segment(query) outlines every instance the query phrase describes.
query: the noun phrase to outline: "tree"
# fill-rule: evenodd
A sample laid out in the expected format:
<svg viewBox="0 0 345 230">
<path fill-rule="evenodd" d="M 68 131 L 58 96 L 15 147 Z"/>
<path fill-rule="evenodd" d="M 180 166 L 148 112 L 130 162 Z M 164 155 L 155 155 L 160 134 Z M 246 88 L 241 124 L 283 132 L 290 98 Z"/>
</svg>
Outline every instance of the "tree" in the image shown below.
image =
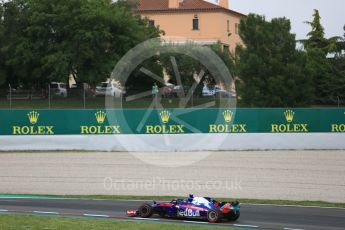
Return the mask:
<svg viewBox="0 0 345 230">
<path fill-rule="evenodd" d="M 345 24 L 343 28 L 344 30 L 344 35 L 340 43 L 341 51 L 341 53 L 344 57 L 345 55 Z"/>
<path fill-rule="evenodd" d="M 302 41 L 306 49 L 310 49 L 317 48 L 322 50 L 326 55 L 329 53 L 340 54 L 341 52 L 341 45 L 340 41 L 342 40 L 340 36 L 335 36 L 327 39 L 325 36 L 324 28 L 321 23 L 321 17 L 319 11 L 316 9 L 314 9 L 313 18 L 312 22 L 308 22 L 310 21 L 304 22 L 311 26 L 311 30 L 307 35 L 308 39 Z"/>
<path fill-rule="evenodd" d="M 4 3 L 0 2 L 0 85 L 2 85 L 5 81 L 6 76 L 5 69 L 5 62 L 3 50 L 4 38 L 4 28 L 3 17 L 4 11 L 3 4 Z"/>
<path fill-rule="evenodd" d="M 295 35 L 290 32 L 291 28 L 290 21 L 285 18 L 278 18 L 274 19 L 270 22 L 266 21 L 264 16 L 250 14 L 247 18 L 243 19 L 240 24 L 240 35 L 245 47 L 237 47 L 237 52 L 239 59 L 237 63 L 237 69 L 240 80 L 238 84 L 239 103 L 244 106 L 255 107 L 283 107 L 304 106 L 309 105 L 312 99 L 313 91 L 312 82 L 309 76 L 308 71 L 305 67 L 307 59 L 303 52 L 296 50 L 296 44 Z"/>
<path fill-rule="evenodd" d="M 339 43 L 340 43 L 340 51 L 341 49 L 340 53 L 340 57 L 345 59 L 345 24 L 343 27 L 344 33 L 343 37 Z"/>
<path fill-rule="evenodd" d="M 153 73 L 158 76 L 158 77 L 163 78 L 163 68 L 160 63 L 159 61 L 159 57 L 158 56 L 154 56 L 149 59 L 144 61 L 145 62 L 140 63 L 125 81 L 124 83 L 121 82 L 125 80 L 120 78 L 122 76 L 118 76 L 121 83 L 125 85 L 128 90 L 127 93 L 131 94 L 135 94 L 139 92 L 147 91 L 151 91 L 152 89 L 153 83 L 157 83 L 161 88 L 163 85 L 147 75 L 143 72 L 140 70 L 143 68 Z"/>
<path fill-rule="evenodd" d="M 313 86 L 315 89 L 315 95 L 314 102 L 317 104 L 326 104 L 330 102 L 329 94 L 331 90 L 332 80 L 332 76 L 334 76 L 332 73 L 333 69 L 330 61 L 325 55 L 324 51 L 319 48 L 311 48 L 307 50 L 307 58 L 308 56 L 307 66 L 310 71 L 310 75 L 312 76 L 313 82 Z"/>
<path fill-rule="evenodd" d="M 327 54 L 328 52 L 329 44 L 328 40 L 324 37 L 325 35 L 324 29 L 322 25 L 321 24 L 321 17 L 318 10 L 314 9 L 313 19 L 310 23 L 309 21 L 305 22 L 306 23 L 310 25 L 312 29 L 307 35 L 309 40 L 305 40 L 305 45 L 306 49 L 317 48 L 322 50 Z"/>
<path fill-rule="evenodd" d="M 333 67 L 335 77 L 330 81 L 329 93 L 329 97 L 331 100 L 331 102 L 336 103 L 341 102 L 339 103 L 345 104 L 345 32 L 343 38 L 339 43 L 340 51 L 340 55 L 336 55 L 334 58 L 330 59 L 331 63 Z M 345 31 L 345 24 L 344 26 L 344 33 Z"/>
<path fill-rule="evenodd" d="M 160 61 L 164 67 L 167 74 L 170 78 L 169 82 L 176 85 L 178 84 L 178 80 L 175 71 L 173 63 L 173 61 L 176 61 L 177 66 L 180 77 L 181 77 L 182 85 L 189 87 L 191 87 L 195 81 L 194 76 L 195 73 L 199 73 L 201 71 L 202 67 L 202 66 L 198 61 L 187 55 L 179 53 L 169 53 L 161 55 L 160 56 Z M 184 46 L 186 50 L 190 48 L 196 44 L 186 44 L 182 46 Z"/>
<path fill-rule="evenodd" d="M 315 97 L 314 101 L 318 104 L 335 104 L 339 97 L 345 97 L 345 80 L 342 71 L 343 66 L 342 63 L 344 61 L 341 55 L 342 51 L 340 37 L 333 37 L 328 39 L 324 37 L 324 30 L 320 20 L 321 18 L 318 10 L 314 10 L 313 18 L 312 22 L 307 22 L 311 27 L 311 32 L 308 33 L 308 39 L 304 41 L 305 49 L 307 53 L 308 57 L 307 67 L 309 68 L 312 77 L 315 90 Z M 326 57 L 331 54 L 335 57 L 331 58 Z"/>
<path fill-rule="evenodd" d="M 328 84 L 329 87 L 325 88 L 328 90 L 327 93 L 327 103 L 336 104 L 340 103 L 344 105 L 345 105 L 345 57 L 334 57 L 336 58 L 330 60 L 333 70 L 333 75 L 329 75 Z"/>
<path fill-rule="evenodd" d="M 182 85 L 189 88 L 195 83 L 199 84 L 198 85 L 195 91 L 195 95 L 201 95 L 203 84 L 207 85 L 211 88 L 217 84 L 222 85 L 222 82 L 207 69 L 200 61 L 196 60 L 188 55 L 182 54 L 171 53 L 171 54 L 160 55 L 160 62 L 169 76 L 170 78 L 170 83 L 178 84 L 178 80 L 175 73 L 174 67 L 172 63 L 171 57 L 175 58 L 181 80 Z M 220 57 L 227 67 L 232 75 L 234 72 L 234 62 L 229 51 L 225 48 L 223 48 L 220 42 L 219 43 L 211 45 L 208 47 Z M 192 46 L 198 46 L 198 44 L 190 43 L 189 45 L 188 43 L 184 45 L 186 51 L 194 47 Z M 202 77 L 202 79 L 198 79 L 198 77 Z M 199 74 L 203 73 L 202 76 Z"/>
<path fill-rule="evenodd" d="M 131 7 L 123 0 L 115 2 L 108 0 L 13 0 L 6 3 L 5 23 L 8 31 L 11 35 L 10 50 L 7 61 L 8 65 L 15 70 L 11 77 L 16 76 L 29 87 L 36 84 L 43 85 L 50 81 L 67 81 L 71 74 L 79 82 L 95 83 L 106 80 L 119 58 L 138 43 L 152 37 L 159 36 L 160 31 L 138 16 L 132 14 Z"/>
</svg>

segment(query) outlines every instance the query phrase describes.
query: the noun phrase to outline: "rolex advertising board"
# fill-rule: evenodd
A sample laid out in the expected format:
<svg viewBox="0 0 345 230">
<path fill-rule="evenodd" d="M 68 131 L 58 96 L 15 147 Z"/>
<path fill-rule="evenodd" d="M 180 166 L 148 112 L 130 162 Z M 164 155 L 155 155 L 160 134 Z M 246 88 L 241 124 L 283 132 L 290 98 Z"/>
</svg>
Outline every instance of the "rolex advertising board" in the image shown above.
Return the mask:
<svg viewBox="0 0 345 230">
<path fill-rule="evenodd" d="M 129 110 L 0 110 L 0 135 L 107 135 L 130 134 L 170 134 L 209 133 L 237 133 L 241 134 L 252 133 L 345 133 L 345 109 L 233 109 L 201 109 L 203 110 L 191 109 L 137 110 L 127 109 Z"/>
</svg>

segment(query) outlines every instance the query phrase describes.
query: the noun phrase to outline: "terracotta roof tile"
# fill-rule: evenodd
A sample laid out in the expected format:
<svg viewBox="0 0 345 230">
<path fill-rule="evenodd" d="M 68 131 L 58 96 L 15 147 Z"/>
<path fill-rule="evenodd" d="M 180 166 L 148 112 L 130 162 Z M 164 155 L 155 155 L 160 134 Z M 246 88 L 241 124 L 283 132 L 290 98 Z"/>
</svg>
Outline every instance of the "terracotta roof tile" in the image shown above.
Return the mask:
<svg viewBox="0 0 345 230">
<path fill-rule="evenodd" d="M 133 0 L 137 2 L 138 2 L 138 6 L 137 10 L 139 11 L 150 10 L 162 10 L 169 9 L 168 4 L 169 0 Z"/>
<path fill-rule="evenodd" d="M 138 4 L 138 6 L 136 10 L 137 12 L 154 11 L 187 11 L 191 10 L 195 11 L 199 10 L 202 11 L 223 10 L 244 16 L 243 14 L 227 9 L 224 8 L 218 5 L 202 0 L 181 0 L 181 1 L 178 8 L 169 8 L 169 0 L 130 0 L 130 1 L 139 3 Z"/>
<path fill-rule="evenodd" d="M 223 8 L 223 7 L 201 0 L 185 0 L 180 3 L 180 9 L 219 9 Z"/>
</svg>

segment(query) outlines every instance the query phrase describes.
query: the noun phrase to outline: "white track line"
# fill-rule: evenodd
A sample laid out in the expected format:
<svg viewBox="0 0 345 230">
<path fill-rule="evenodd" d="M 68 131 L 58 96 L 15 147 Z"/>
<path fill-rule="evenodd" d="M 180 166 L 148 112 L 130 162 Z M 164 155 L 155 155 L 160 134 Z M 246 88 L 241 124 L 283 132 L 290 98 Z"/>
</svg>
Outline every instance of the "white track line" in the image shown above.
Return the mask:
<svg viewBox="0 0 345 230">
<path fill-rule="evenodd" d="M 0 212 L 8 212 L 8 210 L 2 209 L 0 209 Z"/>
<path fill-rule="evenodd" d="M 303 229 L 289 228 L 284 228 L 284 230 L 303 230 Z"/>
<path fill-rule="evenodd" d="M 345 209 L 345 208 L 339 207 L 331 207 L 315 206 L 311 206 L 295 205 L 287 205 L 271 204 L 259 204 L 245 203 L 241 203 L 242 205 L 259 206 L 264 206 L 281 207 L 288 207 L 305 208 L 311 208 L 328 209 Z"/>
<path fill-rule="evenodd" d="M 204 222 L 192 221 L 182 221 L 186 223 L 191 223 L 204 224 L 208 224 L 208 222 Z"/>
<path fill-rule="evenodd" d="M 137 217 L 133 219 L 141 220 L 152 221 L 159 221 L 160 219 L 144 218 Z"/>
<path fill-rule="evenodd" d="M 108 218 L 111 216 L 105 215 L 91 214 L 83 214 L 83 216 L 94 217 L 99 217 Z"/>
<path fill-rule="evenodd" d="M 59 213 L 57 212 L 52 212 L 38 211 L 33 211 L 33 213 L 42 214 L 48 214 L 59 215 Z"/>
<path fill-rule="evenodd" d="M 260 226 L 250 225 L 245 225 L 239 224 L 235 224 L 232 226 L 241 227 L 253 228 L 257 228 Z"/>
</svg>

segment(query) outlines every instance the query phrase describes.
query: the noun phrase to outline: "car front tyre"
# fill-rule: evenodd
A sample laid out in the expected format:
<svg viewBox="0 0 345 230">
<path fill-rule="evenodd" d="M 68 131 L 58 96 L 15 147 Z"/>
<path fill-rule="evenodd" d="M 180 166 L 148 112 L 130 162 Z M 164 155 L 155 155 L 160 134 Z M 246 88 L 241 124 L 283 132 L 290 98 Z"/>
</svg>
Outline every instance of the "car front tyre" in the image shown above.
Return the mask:
<svg viewBox="0 0 345 230">
<path fill-rule="evenodd" d="M 165 218 L 166 217 L 166 213 L 163 211 L 159 212 L 160 219 L 161 218 Z"/>
<path fill-rule="evenodd" d="M 142 204 L 144 205 L 140 206 L 138 212 L 139 210 L 139 213 L 140 217 L 144 218 L 148 218 L 152 216 L 153 214 L 153 207 L 149 204 Z"/>
</svg>

